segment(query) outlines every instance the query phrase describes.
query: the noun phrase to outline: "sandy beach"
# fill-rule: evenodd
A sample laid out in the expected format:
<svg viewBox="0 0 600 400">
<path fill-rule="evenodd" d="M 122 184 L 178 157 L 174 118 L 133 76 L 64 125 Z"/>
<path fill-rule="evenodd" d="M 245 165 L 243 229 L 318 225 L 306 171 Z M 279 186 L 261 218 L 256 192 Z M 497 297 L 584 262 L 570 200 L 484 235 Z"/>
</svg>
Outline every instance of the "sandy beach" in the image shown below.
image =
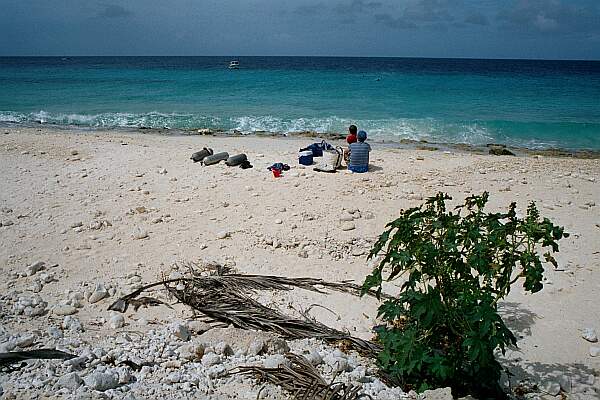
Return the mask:
<svg viewBox="0 0 600 400">
<path fill-rule="evenodd" d="M 173 310 L 162 306 L 126 311 L 122 325 L 106 307 L 120 295 L 172 273 L 174 264 L 186 262 L 217 262 L 244 273 L 321 278 L 328 281 L 351 280 L 360 285 L 371 268 L 366 256 L 384 226 L 406 208 L 421 204 L 423 199 L 440 191 L 449 193 L 457 205 L 468 195 L 489 191 L 491 211 L 504 210 L 514 200 L 521 212 L 534 200 L 543 214 L 572 235 L 560 242 L 559 270 L 548 268 L 543 291 L 526 296 L 518 286 L 500 308 L 519 339 L 519 348 L 508 352 L 503 362 L 515 375 L 513 382 L 523 379 L 538 384 L 540 398 L 600 399 L 600 345 L 581 338 L 586 328 L 600 332 L 600 160 L 530 156 L 490 156 L 452 150 L 446 151 L 405 150 L 373 144 L 369 174 L 321 173 L 297 165 L 297 150 L 316 140 L 307 138 L 172 136 L 112 131 L 65 131 L 43 128 L 1 128 L 0 133 L 0 260 L 3 278 L 0 284 L 0 351 L 56 346 L 79 355 L 95 353 L 98 360 L 121 347 L 136 355 L 161 332 L 172 331 L 175 323 L 187 324 L 192 315 L 188 308 L 176 304 Z M 0 375 L 4 398 L 183 398 L 256 398 L 259 388 L 250 379 L 223 378 L 218 373 L 190 384 L 191 362 L 166 364 L 181 357 L 177 349 L 189 342 L 176 337 L 153 369 L 121 376 L 118 387 L 96 392 L 86 384 L 63 385 L 58 378 L 72 372 L 83 378 L 108 368 L 91 356 L 77 367 L 58 361 L 37 361 L 21 371 Z M 305 309 L 317 302 L 331 310 L 315 307 L 310 314 L 325 324 L 365 339 L 372 338 L 377 301 L 334 293 L 324 296 L 293 291 L 267 299 L 282 310 Z M 245 170 L 224 165 L 203 166 L 190 160 L 190 155 L 206 146 L 233 154 L 246 153 L 254 168 Z M 377 398 L 399 398 L 399 391 L 376 387 L 369 375 L 373 363 L 349 352 L 354 368 L 341 377 L 349 382 L 363 382 Z M 307 341 L 289 344 L 290 348 L 319 348 L 326 363 L 334 348 Z M 277 161 L 293 167 L 277 180 L 266 168 Z M 238 353 L 226 361 L 225 368 L 275 356 L 267 354 L 253 361 Z M 243 341 L 227 331 L 217 337 L 234 348 Z M 88 300 L 102 283 L 107 296 L 93 303 Z M 287 398 L 274 388 L 261 394 L 262 398 Z M 46 303 L 39 315 L 31 315 L 36 306 L 36 296 Z M 385 286 L 387 293 L 397 293 L 399 281 Z M 368 378 L 351 375 L 364 364 Z"/>
</svg>

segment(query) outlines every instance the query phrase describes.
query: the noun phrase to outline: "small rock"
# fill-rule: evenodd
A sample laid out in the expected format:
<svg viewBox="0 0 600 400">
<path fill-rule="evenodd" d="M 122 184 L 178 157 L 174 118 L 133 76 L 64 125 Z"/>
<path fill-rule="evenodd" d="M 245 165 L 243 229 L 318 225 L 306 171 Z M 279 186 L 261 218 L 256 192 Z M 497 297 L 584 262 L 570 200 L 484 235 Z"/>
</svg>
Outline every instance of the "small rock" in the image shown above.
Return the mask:
<svg viewBox="0 0 600 400">
<path fill-rule="evenodd" d="M 157 172 L 160 174 L 167 174 L 167 170 L 164 168 L 161 169 Z"/>
<path fill-rule="evenodd" d="M 248 355 L 253 356 L 259 355 L 264 352 L 265 348 L 265 344 L 264 341 L 260 340 L 254 340 L 249 346 L 247 352 Z"/>
<path fill-rule="evenodd" d="M 36 274 L 38 272 L 44 269 L 45 263 L 41 261 L 39 261 L 26 267 L 26 270 L 27 276 L 32 276 Z"/>
<path fill-rule="evenodd" d="M 305 355 L 305 357 L 313 366 L 317 366 L 323 363 L 323 359 L 317 350 L 313 349 L 312 349 L 309 354 Z"/>
<path fill-rule="evenodd" d="M 111 317 L 109 321 L 109 325 L 112 329 L 116 329 L 121 328 L 125 325 L 125 321 L 123 315 L 119 314 L 116 314 Z"/>
<path fill-rule="evenodd" d="M 220 356 L 214 353 L 207 353 L 202 357 L 201 362 L 203 366 L 208 367 L 222 363 L 222 360 Z"/>
<path fill-rule="evenodd" d="M 353 215 L 346 213 L 345 213 L 340 216 L 340 221 L 343 222 L 350 222 L 354 220 L 354 219 Z"/>
<path fill-rule="evenodd" d="M 70 305 L 58 305 L 53 308 L 53 312 L 55 315 L 64 316 L 70 315 L 74 314 L 78 312 L 78 309 Z"/>
<path fill-rule="evenodd" d="M 229 237 L 230 237 L 230 233 L 227 231 L 222 231 L 217 233 L 217 239 L 225 239 Z"/>
<path fill-rule="evenodd" d="M 105 287 L 101 284 L 97 284 L 95 289 L 88 299 L 88 302 L 92 304 L 97 302 L 107 297 L 108 296 L 108 292 Z"/>
<path fill-rule="evenodd" d="M 137 240 L 144 239 L 148 238 L 148 232 L 142 229 L 139 229 L 135 230 L 132 236 L 133 236 L 133 238 Z"/>
<path fill-rule="evenodd" d="M 355 224 L 352 222 L 344 222 L 341 226 L 341 230 L 343 231 L 347 231 L 354 230 L 355 228 Z"/>
<path fill-rule="evenodd" d="M 426 390 L 421 394 L 418 397 L 419 400 L 454 400 L 451 392 L 451 388 L 447 387 L 439 389 L 431 390 Z"/>
<path fill-rule="evenodd" d="M 274 223 L 277 224 L 281 224 L 284 222 L 280 219 L 275 219 Z"/>
<path fill-rule="evenodd" d="M 57 384 L 59 388 L 65 388 L 73 391 L 79 388 L 83 384 L 83 380 L 76 372 L 72 372 L 64 375 L 59 378 Z"/>
<path fill-rule="evenodd" d="M 324 359 L 325 363 L 331 367 L 334 373 L 344 372 L 344 371 L 348 370 L 348 366 L 349 367 L 347 358 L 336 356 L 332 354 L 328 354 Z"/>
<path fill-rule="evenodd" d="M 302 250 L 298 252 L 298 257 L 303 258 L 308 258 L 309 256 L 308 252 L 306 250 Z"/>
<path fill-rule="evenodd" d="M 584 328 L 582 332 L 582 338 L 590 342 L 594 343 L 598 342 L 598 338 L 596 333 L 594 329 L 592 328 Z"/>
<path fill-rule="evenodd" d="M 541 382 L 540 381 L 539 387 L 542 391 L 552 396 L 556 396 L 560 393 L 561 387 L 559 383 L 553 380 L 545 380 Z"/>
<path fill-rule="evenodd" d="M 225 356 L 225 357 L 233 355 L 234 353 L 230 345 L 225 342 L 221 342 L 217 343 L 214 347 L 215 352 L 218 354 Z"/>
<path fill-rule="evenodd" d="M 73 156 L 75 156 L 79 154 L 77 150 L 71 150 L 70 154 Z"/>
<path fill-rule="evenodd" d="M 61 325 L 64 330 L 75 331 L 82 331 L 84 330 L 81 323 L 77 318 L 70 315 L 66 315 Z M 62 333 L 60 333 L 60 337 L 62 337 Z"/>
<path fill-rule="evenodd" d="M 275 354 L 270 356 L 263 360 L 263 367 L 266 368 L 272 369 L 279 368 L 280 366 L 289 364 L 289 362 L 287 358 L 283 355 L 279 354 Z"/>
<path fill-rule="evenodd" d="M 171 372 L 166 378 L 166 382 L 173 384 L 174 383 L 178 383 L 180 382 L 182 378 L 180 373 L 178 372 Z"/>
<path fill-rule="evenodd" d="M 32 334 L 28 334 L 23 336 L 22 336 L 17 339 L 16 344 L 19 347 L 23 348 L 28 347 L 34 344 L 35 342 L 35 336 Z"/>
<path fill-rule="evenodd" d="M 202 359 L 204 355 L 204 346 L 200 344 L 191 343 L 193 344 L 186 344 L 182 346 L 177 350 L 181 358 L 191 361 L 198 361 Z"/>
<path fill-rule="evenodd" d="M 189 340 L 191 335 L 189 330 L 187 326 L 183 324 L 179 323 L 175 323 L 171 325 L 171 330 L 173 335 L 181 340 L 185 341 Z"/>
<path fill-rule="evenodd" d="M 89 387 L 93 390 L 104 391 L 111 389 L 115 389 L 118 385 L 118 379 L 116 375 L 111 373 L 95 372 L 84 378 L 85 385 Z"/>
<path fill-rule="evenodd" d="M 600 347 L 593 347 L 593 346 L 589 348 L 589 353 L 591 357 L 596 357 L 600 356 Z"/>
</svg>

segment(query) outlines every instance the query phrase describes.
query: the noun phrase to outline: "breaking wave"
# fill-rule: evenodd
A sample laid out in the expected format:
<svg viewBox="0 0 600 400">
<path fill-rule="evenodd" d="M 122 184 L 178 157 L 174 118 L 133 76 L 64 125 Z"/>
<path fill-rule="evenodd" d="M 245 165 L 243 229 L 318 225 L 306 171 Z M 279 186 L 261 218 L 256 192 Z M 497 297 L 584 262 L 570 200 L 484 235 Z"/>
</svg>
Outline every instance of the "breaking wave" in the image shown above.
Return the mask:
<svg viewBox="0 0 600 400">
<path fill-rule="evenodd" d="M 558 134 L 556 138 L 548 137 L 546 124 L 539 124 L 539 137 L 545 140 L 535 139 L 531 134 L 532 126 L 526 124 L 527 136 L 519 136 L 518 131 L 525 130 L 524 123 L 505 121 L 466 121 L 462 122 L 444 121 L 430 118 L 416 119 L 375 119 L 353 120 L 333 116 L 322 118 L 284 118 L 273 116 L 237 116 L 227 117 L 205 116 L 192 114 L 151 112 L 147 113 L 102 113 L 96 114 L 54 113 L 43 111 L 31 113 L 21 113 L 8 111 L 0 112 L 0 123 L 19 124 L 45 124 L 97 128 L 141 128 L 187 130 L 206 128 L 228 132 L 240 132 L 248 135 L 257 132 L 268 132 L 282 134 L 309 131 L 321 133 L 345 133 L 349 124 L 355 124 L 368 132 L 371 138 L 381 140 L 397 141 L 402 139 L 419 141 L 423 140 L 440 143 L 464 143 L 474 145 L 482 145 L 493 142 L 499 142 L 511 145 L 533 148 L 561 147 L 568 148 L 585 148 L 585 142 L 575 146 L 572 141 L 565 143 Z M 555 131 L 561 127 L 554 127 Z"/>
</svg>

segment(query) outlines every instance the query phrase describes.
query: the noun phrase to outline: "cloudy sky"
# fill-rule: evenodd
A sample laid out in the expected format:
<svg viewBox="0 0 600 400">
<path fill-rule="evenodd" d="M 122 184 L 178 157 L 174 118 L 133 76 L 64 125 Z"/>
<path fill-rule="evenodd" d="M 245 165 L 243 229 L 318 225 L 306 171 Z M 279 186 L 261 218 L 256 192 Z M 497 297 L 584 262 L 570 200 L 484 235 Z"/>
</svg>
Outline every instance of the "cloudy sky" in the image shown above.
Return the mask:
<svg viewBox="0 0 600 400">
<path fill-rule="evenodd" d="M 104 0 L 0 0 L 0 55 L 322 55 L 426 57 L 537 58 L 560 59 L 600 59 L 600 0 Z"/>
</svg>

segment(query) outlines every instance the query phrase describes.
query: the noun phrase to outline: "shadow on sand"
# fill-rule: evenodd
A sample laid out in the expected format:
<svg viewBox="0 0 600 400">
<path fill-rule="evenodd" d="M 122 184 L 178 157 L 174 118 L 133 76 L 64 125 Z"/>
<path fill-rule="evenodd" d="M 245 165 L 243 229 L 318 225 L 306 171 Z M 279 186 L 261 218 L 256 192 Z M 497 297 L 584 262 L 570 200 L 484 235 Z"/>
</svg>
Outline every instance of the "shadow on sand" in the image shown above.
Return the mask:
<svg viewBox="0 0 600 400">
<path fill-rule="evenodd" d="M 499 356 L 498 361 L 509 371 L 510 377 L 505 376 L 501 385 L 516 398 L 526 398 L 527 393 L 550 394 L 548 395 L 567 394 L 562 398 L 575 399 L 600 399 L 600 394 L 595 389 L 598 371 L 583 364 L 578 363 L 566 364 L 548 364 L 539 362 L 522 360 L 518 357 L 509 357 Z M 527 336 L 531 336 L 531 329 L 538 315 L 524 308 L 521 304 L 513 302 L 499 303 L 499 312 L 507 325 L 513 332 L 518 339 Z M 560 351 L 561 345 L 556 343 L 556 351 Z"/>
</svg>

